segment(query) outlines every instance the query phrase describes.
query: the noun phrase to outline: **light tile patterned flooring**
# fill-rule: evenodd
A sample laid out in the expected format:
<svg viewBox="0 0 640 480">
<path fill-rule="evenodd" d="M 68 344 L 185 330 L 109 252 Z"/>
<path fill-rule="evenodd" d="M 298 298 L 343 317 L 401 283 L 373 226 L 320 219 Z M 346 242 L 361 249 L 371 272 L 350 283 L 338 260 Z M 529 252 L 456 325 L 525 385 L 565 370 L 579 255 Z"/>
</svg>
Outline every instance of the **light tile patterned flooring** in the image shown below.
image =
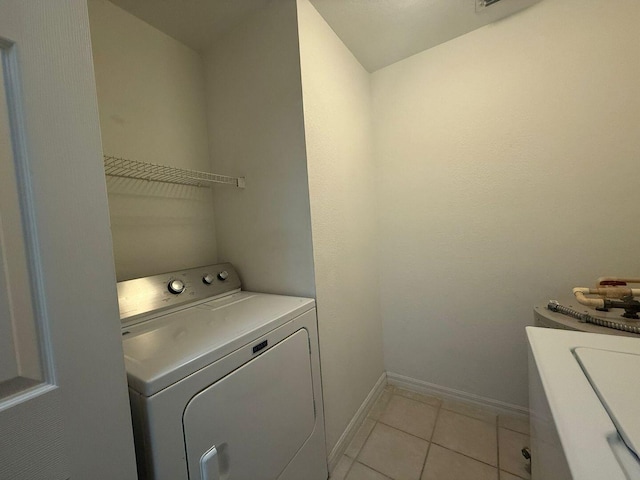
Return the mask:
<svg viewBox="0 0 640 480">
<path fill-rule="evenodd" d="M 497 415 L 491 411 L 461 403 L 387 386 L 358 431 L 332 473 L 330 480 L 530 480 L 527 462 L 521 455 L 521 448 L 529 445 L 528 417 Z"/>
</svg>

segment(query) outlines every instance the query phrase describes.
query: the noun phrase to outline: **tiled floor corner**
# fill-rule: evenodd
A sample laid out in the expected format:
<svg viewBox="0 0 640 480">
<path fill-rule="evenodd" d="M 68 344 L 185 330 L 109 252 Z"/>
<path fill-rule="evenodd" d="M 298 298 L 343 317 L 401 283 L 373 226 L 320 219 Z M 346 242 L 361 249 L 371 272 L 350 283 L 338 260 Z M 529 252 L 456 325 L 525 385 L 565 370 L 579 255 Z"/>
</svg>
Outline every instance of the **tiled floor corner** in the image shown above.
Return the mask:
<svg viewBox="0 0 640 480">
<path fill-rule="evenodd" d="M 521 448 L 529 445 L 529 433 L 528 416 L 498 415 L 494 412 L 478 406 L 421 394 L 388 385 L 355 435 L 343 456 L 332 473 L 331 480 L 530 480 L 527 462 L 521 455 Z"/>
</svg>

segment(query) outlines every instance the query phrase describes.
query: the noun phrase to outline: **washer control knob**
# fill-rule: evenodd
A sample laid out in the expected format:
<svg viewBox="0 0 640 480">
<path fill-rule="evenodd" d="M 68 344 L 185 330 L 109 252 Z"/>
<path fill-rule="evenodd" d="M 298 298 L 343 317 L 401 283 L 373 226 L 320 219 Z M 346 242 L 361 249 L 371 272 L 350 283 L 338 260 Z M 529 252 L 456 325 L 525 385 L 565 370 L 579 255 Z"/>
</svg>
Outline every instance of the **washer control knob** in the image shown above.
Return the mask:
<svg viewBox="0 0 640 480">
<path fill-rule="evenodd" d="M 209 274 L 207 274 L 203 276 L 202 280 L 205 284 L 209 285 L 213 283 L 214 279 L 213 275 Z"/>
<path fill-rule="evenodd" d="M 221 271 L 217 276 L 221 281 L 225 281 L 228 277 L 229 275 L 227 271 Z"/>
<path fill-rule="evenodd" d="M 169 281 L 168 288 L 169 292 L 173 294 L 178 294 L 182 293 L 185 289 L 185 285 L 183 281 L 176 279 Z"/>
</svg>

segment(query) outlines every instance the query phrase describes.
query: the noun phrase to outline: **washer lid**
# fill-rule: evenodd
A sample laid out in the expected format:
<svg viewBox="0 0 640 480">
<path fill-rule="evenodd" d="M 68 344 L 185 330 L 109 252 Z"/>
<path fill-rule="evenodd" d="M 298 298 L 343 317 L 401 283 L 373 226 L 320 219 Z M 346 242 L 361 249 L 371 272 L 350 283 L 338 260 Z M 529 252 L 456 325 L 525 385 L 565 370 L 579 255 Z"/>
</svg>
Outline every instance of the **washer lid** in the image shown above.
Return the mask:
<svg viewBox="0 0 640 480">
<path fill-rule="evenodd" d="M 131 328 L 123 334 L 123 347 L 129 387 L 146 396 L 150 396 L 294 318 L 315 306 L 314 299 L 246 292 L 240 292 L 207 303 L 203 303 L 161 316 Z"/>
<path fill-rule="evenodd" d="M 638 407 L 640 400 L 640 383 L 637 378 L 640 371 L 640 355 L 592 348 L 580 347 L 575 349 L 575 354 L 593 388 L 606 409 L 618 432 L 626 444 L 636 455 L 640 457 L 640 415 L 638 411 Z"/>
</svg>

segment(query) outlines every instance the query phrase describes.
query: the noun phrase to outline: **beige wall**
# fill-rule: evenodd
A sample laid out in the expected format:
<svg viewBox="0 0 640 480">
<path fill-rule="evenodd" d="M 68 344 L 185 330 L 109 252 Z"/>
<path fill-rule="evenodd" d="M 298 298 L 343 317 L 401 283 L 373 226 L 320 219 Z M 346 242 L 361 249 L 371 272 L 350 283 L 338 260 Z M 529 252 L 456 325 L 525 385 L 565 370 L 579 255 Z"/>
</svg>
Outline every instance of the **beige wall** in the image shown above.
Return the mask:
<svg viewBox="0 0 640 480">
<path fill-rule="evenodd" d="M 332 449 L 350 421 L 384 370 L 382 354 L 382 327 L 379 309 L 377 270 L 377 233 L 376 226 L 377 202 L 373 163 L 369 75 L 324 21 L 308 0 L 298 0 L 298 6 L 305 130 L 308 166 L 321 355 L 328 451 Z"/>
<path fill-rule="evenodd" d="M 373 73 L 374 131 L 380 202 L 380 270 L 386 370 L 413 378 L 516 405 L 527 405 L 527 362 L 524 326 L 532 323 L 532 306 L 569 293 L 572 286 L 592 284 L 599 275 L 636 275 L 640 269 L 640 260 L 636 253 L 639 228 L 633 210 L 639 204 L 638 171 L 640 151 L 640 3 L 634 0 L 606 1 L 546 0 L 523 12 Z"/>
<path fill-rule="evenodd" d="M 302 103 L 295 0 L 276 0 L 220 38 L 205 54 L 210 146 L 214 170 L 230 175 L 246 177 L 247 188 L 243 190 L 218 188 L 214 192 L 219 261 L 230 261 L 238 268 L 245 289 L 259 291 L 313 297 L 315 293 Z"/>
<path fill-rule="evenodd" d="M 202 58 L 194 51 L 109 2 L 105 0 L 89 0 L 90 23 L 104 154 L 165 165 L 208 171 L 210 167 L 205 99 L 205 84 Z M 111 223 L 118 280 L 148 275 L 215 262 L 217 258 L 211 189 L 109 178 L 108 185 Z"/>
</svg>

